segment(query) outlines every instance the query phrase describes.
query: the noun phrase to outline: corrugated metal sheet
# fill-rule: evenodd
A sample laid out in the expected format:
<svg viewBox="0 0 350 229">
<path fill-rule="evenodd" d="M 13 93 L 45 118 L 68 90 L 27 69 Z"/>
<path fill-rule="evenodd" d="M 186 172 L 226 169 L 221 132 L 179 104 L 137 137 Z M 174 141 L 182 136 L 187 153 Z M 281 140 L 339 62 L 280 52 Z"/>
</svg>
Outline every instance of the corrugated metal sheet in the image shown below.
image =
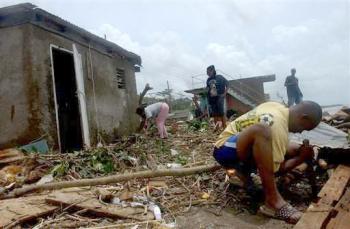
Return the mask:
<svg viewBox="0 0 350 229">
<path fill-rule="evenodd" d="M 303 139 L 309 139 L 311 145 L 316 145 L 320 147 L 343 148 L 349 148 L 349 144 L 347 140 L 347 134 L 340 130 L 329 125 L 325 123 L 321 122 L 316 128 L 310 131 L 304 131 L 301 133 L 290 133 L 289 138 L 291 142 L 302 143 Z"/>
</svg>

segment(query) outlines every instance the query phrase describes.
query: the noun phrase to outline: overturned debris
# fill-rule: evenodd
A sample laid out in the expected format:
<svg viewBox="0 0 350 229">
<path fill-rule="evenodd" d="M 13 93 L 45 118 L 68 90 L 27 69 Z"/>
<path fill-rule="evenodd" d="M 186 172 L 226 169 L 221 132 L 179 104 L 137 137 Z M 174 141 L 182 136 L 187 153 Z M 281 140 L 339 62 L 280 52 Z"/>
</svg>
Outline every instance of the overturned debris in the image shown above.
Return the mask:
<svg viewBox="0 0 350 229">
<path fill-rule="evenodd" d="M 14 190 L 8 194 L 3 195 L 0 199 L 4 199 L 17 197 L 29 192 L 38 191 L 60 189 L 65 188 L 90 186 L 103 185 L 120 182 L 126 181 L 139 178 L 148 178 L 166 176 L 184 176 L 196 174 L 206 172 L 215 171 L 221 167 L 217 165 L 205 165 L 196 167 L 179 169 L 160 170 L 154 171 L 145 171 L 127 174 L 117 175 L 92 179 L 84 179 L 73 181 L 65 181 L 53 183 L 49 183 L 40 185 L 33 185 L 20 188 Z"/>
</svg>

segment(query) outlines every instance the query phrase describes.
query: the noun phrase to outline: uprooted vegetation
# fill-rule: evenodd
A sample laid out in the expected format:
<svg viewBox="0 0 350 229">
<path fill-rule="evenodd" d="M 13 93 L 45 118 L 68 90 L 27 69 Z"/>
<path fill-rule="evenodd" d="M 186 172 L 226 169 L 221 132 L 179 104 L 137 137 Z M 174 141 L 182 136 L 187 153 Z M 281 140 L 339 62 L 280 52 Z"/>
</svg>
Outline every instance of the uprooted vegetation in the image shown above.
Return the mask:
<svg viewBox="0 0 350 229">
<path fill-rule="evenodd" d="M 188 176 L 151 177 L 144 179 L 132 179 L 106 185 L 65 189 L 54 191 L 44 191 L 33 196 L 41 205 L 39 212 L 29 220 L 13 220 L 12 225 L 35 226 L 35 228 L 70 227 L 93 227 L 107 225 L 118 225 L 125 228 L 130 228 L 136 225 L 141 227 L 171 228 L 177 216 L 182 215 L 191 210 L 192 206 L 201 206 L 209 209 L 215 215 L 220 215 L 222 210 L 229 207 L 237 214 L 241 212 L 249 212 L 255 214 L 263 199 L 261 186 L 256 175 L 257 189 L 248 194 L 238 185 L 231 185 L 225 181 L 225 174 L 222 169 Z M 19 172 L 11 174 L 12 178 L 3 183 L 3 193 L 10 193 L 14 189 L 30 183 L 39 183 L 63 181 L 78 182 L 83 179 L 103 177 L 116 174 L 129 174 L 145 171 L 157 171 L 165 169 L 184 169 L 215 164 L 212 156 L 213 144 L 217 138 L 218 134 L 211 131 L 205 122 L 171 122 L 169 127 L 170 139 L 161 140 L 153 136 L 157 135 L 155 128 L 146 135 L 137 134 L 119 139 L 110 145 L 82 151 L 63 154 L 56 153 L 23 155 L 24 159 L 16 162 L 9 166 L 17 166 Z M 298 174 L 293 174 L 298 178 L 298 182 L 290 183 L 284 191 L 288 198 L 295 200 L 294 204 L 300 209 L 305 209 L 312 198 L 311 188 L 305 176 Z M 26 204 L 26 199 L 17 198 L 5 200 L 13 203 L 20 199 Z M 17 214 L 28 214 L 25 212 L 17 212 Z M 47 211 L 42 211 L 44 205 Z M 324 181 L 320 179 L 320 186 Z M 35 205 L 30 207 L 35 210 Z M 32 178 L 28 179 L 30 173 Z"/>
</svg>

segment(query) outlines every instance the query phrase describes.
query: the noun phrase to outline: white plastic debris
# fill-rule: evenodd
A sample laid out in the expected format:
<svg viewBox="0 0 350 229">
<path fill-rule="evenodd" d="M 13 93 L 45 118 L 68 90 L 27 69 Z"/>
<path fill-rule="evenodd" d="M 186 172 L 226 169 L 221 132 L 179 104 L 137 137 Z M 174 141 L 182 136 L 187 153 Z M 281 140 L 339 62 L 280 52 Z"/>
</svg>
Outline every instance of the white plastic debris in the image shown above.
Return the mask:
<svg viewBox="0 0 350 229">
<path fill-rule="evenodd" d="M 172 157 L 173 156 L 175 156 L 179 154 L 178 151 L 174 150 L 175 149 L 170 149 Z"/>
<path fill-rule="evenodd" d="M 130 205 L 132 207 L 142 207 L 145 205 L 143 203 L 137 202 L 131 202 Z"/>
<path fill-rule="evenodd" d="M 54 179 L 52 174 L 49 174 L 44 176 L 35 184 L 40 185 L 47 183 L 52 182 Z"/>
<path fill-rule="evenodd" d="M 111 201 L 111 203 L 117 205 L 121 205 L 121 202 L 119 198 L 117 197 L 113 197 Z"/>
<path fill-rule="evenodd" d="M 162 214 L 160 209 L 159 206 L 153 203 L 151 203 L 149 207 L 150 210 L 154 212 L 153 213 L 155 217 L 156 220 L 161 220 L 162 218 Z"/>
<path fill-rule="evenodd" d="M 176 228 L 177 224 L 174 222 L 166 224 L 161 224 L 167 228 Z"/>
<path fill-rule="evenodd" d="M 175 169 L 182 168 L 182 165 L 178 163 L 168 163 L 167 166 L 167 168 Z"/>
<path fill-rule="evenodd" d="M 193 115 L 190 111 L 187 116 L 187 121 L 190 121 L 194 119 Z"/>
</svg>

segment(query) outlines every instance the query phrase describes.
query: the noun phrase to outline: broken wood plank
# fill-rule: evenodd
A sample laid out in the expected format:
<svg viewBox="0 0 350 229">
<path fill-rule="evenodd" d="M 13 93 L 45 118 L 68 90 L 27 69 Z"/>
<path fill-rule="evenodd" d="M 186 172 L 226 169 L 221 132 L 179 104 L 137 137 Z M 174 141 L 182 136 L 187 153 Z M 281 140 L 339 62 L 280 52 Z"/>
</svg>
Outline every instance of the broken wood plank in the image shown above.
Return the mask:
<svg viewBox="0 0 350 229">
<path fill-rule="evenodd" d="M 18 161 L 24 160 L 26 157 L 22 152 L 16 149 L 8 149 L 0 151 L 0 165 L 6 164 Z"/>
<path fill-rule="evenodd" d="M 189 168 L 173 169 L 169 169 L 150 171 L 145 171 L 130 173 L 109 176 L 91 179 L 85 179 L 70 181 L 64 181 L 60 182 L 50 183 L 39 185 L 31 185 L 13 190 L 12 192 L 6 195 L 1 196 L 0 199 L 4 199 L 17 197 L 29 192 L 36 191 L 50 190 L 66 188 L 102 185 L 121 182 L 139 178 L 148 178 L 168 176 L 186 176 L 206 172 L 212 172 L 217 170 L 222 167 L 216 164 L 211 165 L 206 165 L 195 167 Z"/>
<path fill-rule="evenodd" d="M 124 207 L 117 205 L 113 204 L 101 203 L 92 191 L 88 190 L 74 188 L 72 189 L 65 189 L 60 191 L 56 191 L 52 193 L 45 198 L 45 201 L 50 204 L 63 208 L 66 210 L 81 210 L 86 209 L 88 213 L 103 217 L 115 218 L 120 219 L 120 218 L 127 219 L 131 219 L 140 221 L 151 220 L 155 219 L 153 213 L 149 212 L 145 214 L 145 209 L 136 207 Z"/>
<path fill-rule="evenodd" d="M 59 208 L 46 204 L 44 200 L 45 196 L 31 196 L 29 197 L 23 197 L 15 199 L 5 200 L 0 200 L 0 228 L 9 228 L 36 218 L 48 215 L 52 213 Z"/>
<path fill-rule="evenodd" d="M 295 226 L 294 229 L 319 229 L 323 228 L 324 224 L 325 221 L 330 217 L 331 209 L 332 209 L 329 205 L 321 204 L 311 204 L 302 217 Z"/>
<path fill-rule="evenodd" d="M 348 212 L 342 211 L 340 212 L 339 212 L 335 218 L 331 219 L 329 223 L 326 228 L 327 229 L 348 229 L 350 226 L 350 213 Z"/>
<path fill-rule="evenodd" d="M 335 217 L 331 219 L 329 223 L 326 228 L 328 229 L 332 229 L 349 228 L 350 222 L 350 188 L 348 188 L 345 193 L 335 207 Z"/>
<path fill-rule="evenodd" d="M 328 181 L 326 183 L 318 195 L 320 199 L 317 204 L 311 204 L 297 224 L 295 225 L 294 229 L 302 229 L 306 228 L 311 229 L 316 229 L 325 228 L 332 216 L 332 211 L 334 210 L 332 204 L 340 199 L 344 192 L 344 190 L 350 178 L 350 167 L 342 165 L 339 165 Z"/>
<path fill-rule="evenodd" d="M 321 197 L 320 201 L 323 203 L 328 204 L 333 204 L 334 201 L 339 201 L 340 198 L 344 192 L 344 190 L 347 185 L 350 178 L 350 167 L 343 165 L 339 165 L 334 172 L 320 192 L 319 191 L 318 197 Z"/>
</svg>

